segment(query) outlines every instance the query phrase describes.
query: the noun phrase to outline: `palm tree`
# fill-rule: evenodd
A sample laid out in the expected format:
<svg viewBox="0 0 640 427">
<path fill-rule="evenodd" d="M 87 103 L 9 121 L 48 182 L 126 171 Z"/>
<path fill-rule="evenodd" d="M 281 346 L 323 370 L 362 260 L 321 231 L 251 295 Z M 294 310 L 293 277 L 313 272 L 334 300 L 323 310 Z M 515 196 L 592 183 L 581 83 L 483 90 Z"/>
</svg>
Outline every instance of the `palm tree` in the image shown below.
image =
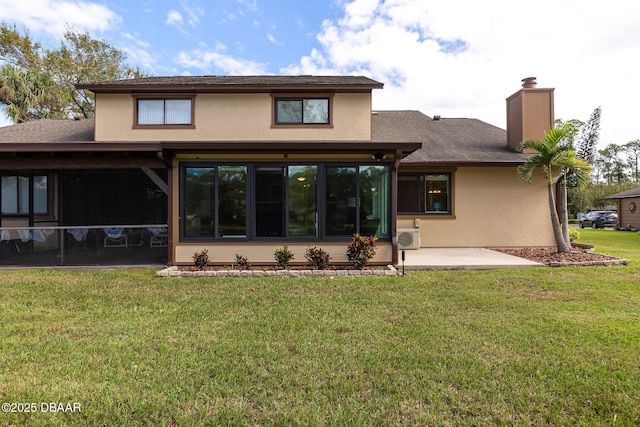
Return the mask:
<svg viewBox="0 0 640 427">
<path fill-rule="evenodd" d="M 558 252 L 571 252 L 571 244 L 563 233 L 557 211 L 553 188 L 560 178 L 565 177 L 569 171 L 575 175 L 579 181 L 587 180 L 590 170 L 590 164 L 576 157 L 576 153 L 569 145 L 564 143 L 564 139 L 570 129 L 566 124 L 561 127 L 552 127 L 543 139 L 538 141 L 532 140 L 523 141 L 519 146 L 519 150 L 531 149 L 536 152 L 523 164 L 518 167 L 518 174 L 520 178 L 528 182 L 532 181 L 533 173 L 536 168 L 541 167 L 547 180 L 548 200 L 554 236 L 556 241 Z M 563 185 L 566 185 L 566 180 L 563 180 Z M 567 215 L 565 209 L 563 216 Z"/>
<path fill-rule="evenodd" d="M 34 118 L 58 117 L 63 113 L 52 106 L 56 98 L 53 94 L 55 90 L 55 86 L 52 80 L 47 76 L 43 74 L 39 74 L 29 71 L 23 71 L 14 66 L 6 64 L 0 68 L 0 103 L 5 104 L 5 111 L 9 118 L 16 123 L 22 123 Z"/>
</svg>

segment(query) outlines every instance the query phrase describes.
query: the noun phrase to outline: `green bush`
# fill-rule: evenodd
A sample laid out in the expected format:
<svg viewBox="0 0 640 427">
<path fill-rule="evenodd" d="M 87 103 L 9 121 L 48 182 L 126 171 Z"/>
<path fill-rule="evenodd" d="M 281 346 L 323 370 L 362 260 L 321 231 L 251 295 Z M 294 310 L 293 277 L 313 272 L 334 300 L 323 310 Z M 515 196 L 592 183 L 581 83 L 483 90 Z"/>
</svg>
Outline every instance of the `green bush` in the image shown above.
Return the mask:
<svg viewBox="0 0 640 427">
<path fill-rule="evenodd" d="M 204 249 L 200 252 L 195 252 L 193 256 L 194 265 L 200 270 L 203 270 L 207 265 L 209 260 L 208 255 L 208 249 Z"/>
<path fill-rule="evenodd" d="M 236 267 L 241 270 L 245 270 L 249 269 L 250 265 L 250 264 L 247 258 L 241 255 L 237 254 L 235 254 L 235 260 L 236 258 L 235 265 Z"/>
<path fill-rule="evenodd" d="M 274 256 L 276 263 L 278 266 L 286 269 L 290 261 L 294 258 L 294 254 L 289 250 L 288 246 L 284 246 L 283 248 L 277 249 L 274 252 Z"/>
<path fill-rule="evenodd" d="M 330 259 L 330 255 L 325 251 L 319 248 L 309 246 L 306 251 L 305 256 L 309 263 L 313 266 L 318 270 L 322 270 L 326 268 L 329 264 Z"/>
<path fill-rule="evenodd" d="M 378 236 L 364 236 L 357 233 L 353 235 L 352 239 L 347 248 L 347 258 L 354 267 L 360 269 L 364 268 L 375 254 L 375 244 L 378 240 Z"/>
<path fill-rule="evenodd" d="M 569 237 L 571 242 L 578 240 L 580 237 L 580 233 L 578 229 L 573 228 L 569 228 Z"/>
</svg>

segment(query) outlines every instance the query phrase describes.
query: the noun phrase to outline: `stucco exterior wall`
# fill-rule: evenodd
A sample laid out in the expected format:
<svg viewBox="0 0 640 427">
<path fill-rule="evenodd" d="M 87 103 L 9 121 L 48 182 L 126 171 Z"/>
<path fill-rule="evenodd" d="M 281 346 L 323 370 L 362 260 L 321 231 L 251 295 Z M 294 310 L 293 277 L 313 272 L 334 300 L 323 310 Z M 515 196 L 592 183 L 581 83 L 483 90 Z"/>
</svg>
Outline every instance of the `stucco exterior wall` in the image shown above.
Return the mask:
<svg viewBox="0 0 640 427">
<path fill-rule="evenodd" d="M 454 203 L 455 207 L 455 218 L 436 218 L 428 216 L 409 216 L 403 215 L 398 217 L 397 229 L 414 228 L 415 224 L 414 219 L 419 217 L 421 247 L 555 247 L 548 205 L 546 182 L 541 174 L 536 174 L 532 183 L 528 184 L 518 178 L 515 167 L 459 167 L 455 173 Z"/>
<path fill-rule="evenodd" d="M 247 258 L 250 263 L 257 265 L 275 265 L 274 251 L 286 245 L 295 256 L 291 263 L 293 265 L 306 265 L 305 251 L 309 245 L 318 247 L 328 252 L 331 256 L 330 263 L 343 264 L 349 263 L 346 256 L 347 242 L 338 243 L 334 242 L 311 241 L 307 242 L 272 242 L 264 243 L 256 241 L 243 243 L 181 243 L 175 246 L 175 264 L 193 265 L 193 254 L 207 248 L 210 264 L 231 266 L 235 261 L 235 253 L 239 254 Z M 369 262 L 373 265 L 388 265 L 392 263 L 392 249 L 391 242 L 377 242 L 376 247 L 376 255 Z"/>
<path fill-rule="evenodd" d="M 133 129 L 134 119 L 134 98 L 128 94 L 97 94 L 96 99 L 96 115 L 95 133 L 97 141 L 271 141 L 279 140 L 324 141 L 345 140 L 350 141 L 371 140 L 371 93 L 340 94 L 333 95 L 332 127 L 305 126 L 289 127 L 272 127 L 272 116 L 273 98 L 268 94 L 198 94 L 195 99 L 195 129 Z"/>
</svg>

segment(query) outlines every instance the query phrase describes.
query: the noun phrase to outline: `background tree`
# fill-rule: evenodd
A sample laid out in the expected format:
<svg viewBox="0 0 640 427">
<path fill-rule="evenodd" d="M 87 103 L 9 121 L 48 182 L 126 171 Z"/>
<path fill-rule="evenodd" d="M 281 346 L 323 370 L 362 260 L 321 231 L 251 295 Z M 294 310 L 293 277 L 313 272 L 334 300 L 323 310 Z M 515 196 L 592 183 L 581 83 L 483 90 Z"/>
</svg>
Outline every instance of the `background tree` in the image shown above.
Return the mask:
<svg viewBox="0 0 640 427">
<path fill-rule="evenodd" d="M 518 167 L 518 173 L 520 178 L 528 182 L 532 181 L 534 170 L 540 167 L 544 172 L 547 182 L 549 208 L 553 230 L 557 246 L 558 252 L 571 252 L 571 245 L 569 239 L 563 234 L 557 211 L 553 188 L 560 178 L 566 175 L 568 170 L 580 176 L 580 180 L 584 180 L 589 175 L 590 167 L 588 163 L 576 157 L 575 151 L 563 140 L 569 130 L 570 124 L 559 127 L 554 127 L 548 131 L 543 140 L 538 141 L 532 140 L 523 141 L 519 146 L 519 150 L 530 149 L 536 151 L 526 162 Z M 568 222 L 565 217 L 564 221 Z"/>
<path fill-rule="evenodd" d="M 635 140 L 631 141 L 624 145 L 623 146 L 625 150 L 629 156 L 629 160 L 632 170 L 632 177 L 633 181 L 637 184 L 640 180 L 639 169 L 640 147 L 640 138 Z"/>
<path fill-rule="evenodd" d="M 90 92 L 76 89 L 75 84 L 134 78 L 144 76 L 139 69 L 126 65 L 126 54 L 103 41 L 94 39 L 87 33 L 80 33 L 69 28 L 65 31 L 60 47 L 56 49 L 46 49 L 39 42 L 34 42 L 28 32 L 20 33 L 15 26 L 11 27 L 3 22 L 0 26 L 0 63 L 11 65 L 14 69 L 2 68 L 3 78 L 9 78 L 3 74 L 17 70 L 22 73 L 22 80 L 32 81 L 23 87 L 37 89 L 36 81 L 47 76 L 53 84 L 47 88 L 46 95 L 30 94 L 29 119 L 50 116 L 70 116 L 79 114 L 85 117 L 94 117 L 94 98 Z M 18 96 L 19 92 L 7 90 L 2 102 L 21 105 Z"/>
<path fill-rule="evenodd" d="M 608 185 L 614 183 L 619 185 L 626 181 L 628 177 L 625 172 L 626 168 L 625 162 L 622 156 L 625 151 L 621 145 L 615 144 L 610 144 L 604 149 L 598 151 L 598 159 L 602 164 L 602 169 L 604 173 L 604 177 L 607 181 Z"/>
<path fill-rule="evenodd" d="M 576 154 L 578 158 L 582 159 L 591 164 L 594 162 L 596 154 L 596 150 L 599 140 L 600 123 L 601 113 L 601 108 L 599 105 L 592 113 L 588 121 L 584 125 L 580 127 L 576 147 Z"/>
</svg>

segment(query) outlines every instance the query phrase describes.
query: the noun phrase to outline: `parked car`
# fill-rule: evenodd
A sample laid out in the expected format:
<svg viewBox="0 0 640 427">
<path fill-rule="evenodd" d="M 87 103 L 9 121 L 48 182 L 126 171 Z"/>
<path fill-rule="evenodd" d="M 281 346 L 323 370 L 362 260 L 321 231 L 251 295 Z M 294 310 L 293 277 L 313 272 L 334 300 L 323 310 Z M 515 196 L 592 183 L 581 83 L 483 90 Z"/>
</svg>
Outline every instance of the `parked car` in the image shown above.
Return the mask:
<svg viewBox="0 0 640 427">
<path fill-rule="evenodd" d="M 580 228 L 590 227 L 594 228 L 615 227 L 618 221 L 618 214 L 614 211 L 591 211 L 584 216 L 580 221 Z"/>
</svg>

